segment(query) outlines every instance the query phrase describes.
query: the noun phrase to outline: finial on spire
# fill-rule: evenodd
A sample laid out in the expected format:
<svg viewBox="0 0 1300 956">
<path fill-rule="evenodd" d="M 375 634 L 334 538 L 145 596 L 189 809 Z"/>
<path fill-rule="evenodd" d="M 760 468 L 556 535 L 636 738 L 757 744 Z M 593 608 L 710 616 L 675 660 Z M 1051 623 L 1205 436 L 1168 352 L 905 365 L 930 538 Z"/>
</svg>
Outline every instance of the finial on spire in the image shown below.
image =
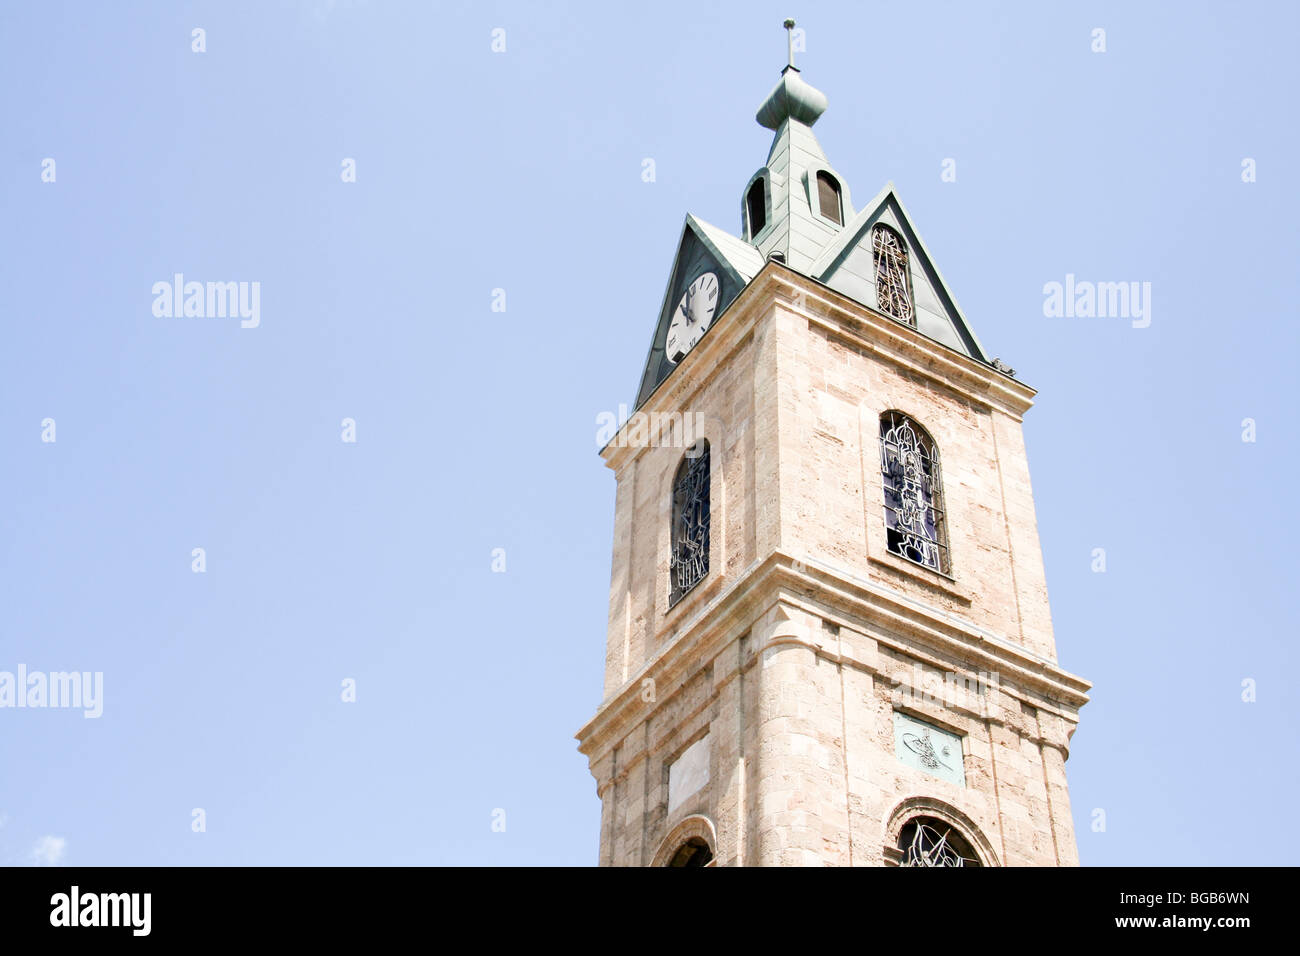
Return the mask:
<svg viewBox="0 0 1300 956">
<path fill-rule="evenodd" d="M 788 65 L 783 69 L 780 80 L 759 109 L 756 118 L 760 125 L 773 130 L 778 130 L 783 122 L 793 119 L 810 127 L 827 107 L 826 96 L 800 78 L 800 72 L 794 62 L 795 45 L 794 34 L 795 22 L 793 18 L 788 18 L 783 22 L 788 34 Z"/>
</svg>

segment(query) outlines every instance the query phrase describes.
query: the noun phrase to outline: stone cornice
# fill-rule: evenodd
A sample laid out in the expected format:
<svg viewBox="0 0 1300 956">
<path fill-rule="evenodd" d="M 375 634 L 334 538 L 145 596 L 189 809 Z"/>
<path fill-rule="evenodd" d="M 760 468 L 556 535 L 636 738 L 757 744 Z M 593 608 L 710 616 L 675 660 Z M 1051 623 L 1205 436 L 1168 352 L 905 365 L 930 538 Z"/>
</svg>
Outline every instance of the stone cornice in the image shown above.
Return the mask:
<svg viewBox="0 0 1300 956">
<path fill-rule="evenodd" d="M 885 586 L 844 571 L 776 552 L 741 572 L 730 586 L 696 611 L 691 620 L 683 623 L 676 637 L 600 706 L 595 716 L 578 732 L 579 748 L 593 765 L 668 698 L 668 689 L 680 685 L 703 661 L 712 662 L 725 644 L 777 602 L 819 613 L 824 605 L 881 628 L 870 635 L 881 645 L 906 653 L 915 653 L 915 647 L 894 635 L 915 641 L 929 650 L 967 660 L 974 668 L 1000 672 L 1003 684 L 1020 687 L 1051 703 L 1068 720 L 1087 702 L 1091 684 L 1009 640 Z M 642 682 L 651 678 L 659 692 L 655 703 L 641 700 Z M 810 639 L 806 644 L 820 654 L 837 657 Z M 861 668 L 861 663 L 845 657 L 844 662 Z M 751 649 L 755 655 L 764 649 L 756 645 Z"/>
</svg>

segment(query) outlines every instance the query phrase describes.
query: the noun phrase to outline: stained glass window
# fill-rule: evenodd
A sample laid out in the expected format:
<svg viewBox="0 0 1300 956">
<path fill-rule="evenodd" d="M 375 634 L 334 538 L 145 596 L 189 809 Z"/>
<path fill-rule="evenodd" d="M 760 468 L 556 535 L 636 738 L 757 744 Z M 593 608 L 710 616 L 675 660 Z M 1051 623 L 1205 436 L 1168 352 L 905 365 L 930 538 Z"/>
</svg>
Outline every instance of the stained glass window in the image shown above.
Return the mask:
<svg viewBox="0 0 1300 956">
<path fill-rule="evenodd" d="M 981 863 L 967 840 L 951 826 L 933 817 L 918 817 L 909 821 L 900 832 L 898 847 L 902 854 L 901 867 L 982 867 Z"/>
<path fill-rule="evenodd" d="M 670 606 L 678 601 L 707 575 L 709 567 L 710 475 L 710 453 L 707 441 L 702 440 L 683 457 L 674 481 L 672 507 L 672 547 L 670 567 Z"/>
<path fill-rule="evenodd" d="M 876 279 L 877 306 L 880 310 L 909 325 L 915 325 L 908 261 L 907 247 L 896 231 L 882 224 L 876 224 L 872 231 L 872 245 Z"/>
<path fill-rule="evenodd" d="M 901 413 L 890 411 L 881 415 L 880 434 L 881 459 L 888 551 L 945 574 L 949 569 L 945 520 L 938 449 L 926 431 Z"/>
</svg>

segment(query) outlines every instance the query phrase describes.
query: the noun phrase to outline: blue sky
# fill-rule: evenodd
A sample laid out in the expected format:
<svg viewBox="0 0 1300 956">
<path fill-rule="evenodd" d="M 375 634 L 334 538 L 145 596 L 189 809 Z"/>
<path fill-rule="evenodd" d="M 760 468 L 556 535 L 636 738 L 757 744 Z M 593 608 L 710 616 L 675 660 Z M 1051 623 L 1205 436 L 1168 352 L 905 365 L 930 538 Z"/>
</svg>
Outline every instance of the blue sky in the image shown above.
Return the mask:
<svg viewBox="0 0 1300 956">
<path fill-rule="evenodd" d="M 103 671 L 105 712 L 0 709 L 0 864 L 592 864 L 597 856 L 599 801 L 573 736 L 601 698 L 614 482 L 596 455 L 596 415 L 632 400 L 685 213 L 738 232 L 741 191 L 771 142 L 752 116 L 784 65 L 783 16 L 807 29 L 802 74 L 831 100 L 816 133 L 860 204 L 892 179 L 983 344 L 1041 392 L 1025 426 L 1061 665 L 1096 684 L 1066 767 L 1084 864 L 1293 863 L 1300 839 L 1266 810 L 1297 790 L 1294 510 L 1298 239 L 1295 8 L 1286 4 L 800 4 L 62 3 L 0 8 L 0 251 L 5 347 L 0 353 L 0 669 Z M 1151 282 L 1151 323 L 1043 316 L 1043 286 L 1066 278 Z M 260 320 L 154 317 L 152 286 L 179 272 L 194 280 L 259 282 Z M 356 680 L 356 703 L 340 701 L 342 679 Z M 206 811 L 206 833 L 191 832 L 192 809 Z M 344 158 L 356 160 L 356 183 L 340 181 Z M 343 418 L 356 421 L 356 443 L 340 440 Z M 206 52 L 191 52 L 193 28 L 206 30 Z M 492 29 L 505 29 L 506 52 L 491 52 Z M 193 548 L 205 549 L 206 572 L 192 573 Z"/>
</svg>

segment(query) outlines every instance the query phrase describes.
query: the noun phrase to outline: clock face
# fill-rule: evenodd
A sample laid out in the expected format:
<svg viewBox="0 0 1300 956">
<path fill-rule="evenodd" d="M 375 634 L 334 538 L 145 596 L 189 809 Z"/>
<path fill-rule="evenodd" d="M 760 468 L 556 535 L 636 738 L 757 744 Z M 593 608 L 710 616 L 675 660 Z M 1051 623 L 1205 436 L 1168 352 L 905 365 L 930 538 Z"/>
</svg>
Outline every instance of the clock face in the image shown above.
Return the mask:
<svg viewBox="0 0 1300 956">
<path fill-rule="evenodd" d="M 694 347 L 712 322 L 719 300 L 719 284 L 717 275 L 712 272 L 705 272 L 696 278 L 686 290 L 677 306 L 667 333 L 665 355 L 669 363 L 676 364 Z"/>
</svg>

